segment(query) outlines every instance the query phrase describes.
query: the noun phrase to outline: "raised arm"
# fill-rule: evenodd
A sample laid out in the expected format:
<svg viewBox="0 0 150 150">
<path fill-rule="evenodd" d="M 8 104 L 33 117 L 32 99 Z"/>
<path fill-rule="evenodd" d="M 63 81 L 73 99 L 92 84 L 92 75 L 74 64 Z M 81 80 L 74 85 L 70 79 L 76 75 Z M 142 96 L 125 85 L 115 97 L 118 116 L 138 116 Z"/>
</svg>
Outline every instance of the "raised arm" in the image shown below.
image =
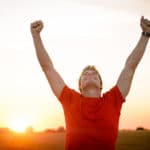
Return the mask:
<svg viewBox="0 0 150 150">
<path fill-rule="evenodd" d="M 139 41 L 136 46 L 131 53 L 127 59 L 123 70 L 122 71 L 117 82 L 117 85 L 124 98 L 126 97 L 129 92 L 131 85 L 135 70 L 136 70 L 136 68 L 140 61 L 145 51 L 150 35 L 150 20 L 144 19 L 144 17 L 141 17 L 141 23 L 140 21 L 142 30 L 143 31 Z"/>
<path fill-rule="evenodd" d="M 44 71 L 45 74 L 50 85 L 52 90 L 57 98 L 58 97 L 59 97 L 63 88 L 65 85 L 64 81 L 63 80 L 56 70 L 55 69 L 53 65 L 52 61 L 49 56 L 45 49 L 40 36 L 40 33 L 43 28 L 43 24 L 42 21 L 37 21 L 32 23 L 31 24 L 31 31 L 35 47 L 36 50 L 36 54 L 43 71 Z"/>
</svg>

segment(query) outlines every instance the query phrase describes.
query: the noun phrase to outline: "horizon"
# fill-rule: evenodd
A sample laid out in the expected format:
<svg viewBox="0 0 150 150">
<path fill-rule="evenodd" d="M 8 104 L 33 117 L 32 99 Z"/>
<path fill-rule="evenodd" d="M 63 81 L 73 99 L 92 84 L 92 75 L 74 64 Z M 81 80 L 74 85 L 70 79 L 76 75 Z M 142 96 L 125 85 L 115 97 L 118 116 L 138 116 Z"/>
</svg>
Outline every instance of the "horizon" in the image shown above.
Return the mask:
<svg viewBox="0 0 150 150">
<path fill-rule="evenodd" d="M 10 128 L 6 127 L 0 127 L 0 134 L 3 133 L 11 132 L 14 133 L 19 134 L 34 133 L 47 133 L 51 132 L 49 133 L 53 132 L 51 133 L 60 132 L 66 132 L 66 128 L 64 126 L 60 126 L 57 128 L 46 128 L 43 130 L 34 130 L 34 127 L 28 126 L 30 127 L 28 127 L 23 131 L 16 131 Z M 134 129 L 120 129 L 117 131 L 150 131 L 150 129 L 146 128 L 143 127 L 143 126 L 139 126 Z M 30 128 L 30 131 L 28 131 L 28 128 Z M 59 129 L 62 128 L 61 130 Z"/>
</svg>

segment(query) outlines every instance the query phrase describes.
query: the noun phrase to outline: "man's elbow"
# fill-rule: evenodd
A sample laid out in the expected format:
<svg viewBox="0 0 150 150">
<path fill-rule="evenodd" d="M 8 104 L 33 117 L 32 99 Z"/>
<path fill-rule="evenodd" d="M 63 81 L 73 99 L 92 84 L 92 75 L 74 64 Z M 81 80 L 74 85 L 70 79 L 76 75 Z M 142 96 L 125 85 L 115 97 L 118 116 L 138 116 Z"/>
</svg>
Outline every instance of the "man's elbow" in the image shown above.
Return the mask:
<svg viewBox="0 0 150 150">
<path fill-rule="evenodd" d="M 40 63 L 40 65 L 43 71 L 46 71 L 48 67 L 46 64 L 44 64 Z"/>
<path fill-rule="evenodd" d="M 127 61 L 125 65 L 125 67 L 129 70 L 134 72 L 137 67 L 138 64 L 136 63 L 132 63 L 134 62 Z"/>
<path fill-rule="evenodd" d="M 52 65 L 48 64 L 40 64 L 43 71 L 46 72 L 49 70 L 50 70 L 54 67 Z"/>
</svg>

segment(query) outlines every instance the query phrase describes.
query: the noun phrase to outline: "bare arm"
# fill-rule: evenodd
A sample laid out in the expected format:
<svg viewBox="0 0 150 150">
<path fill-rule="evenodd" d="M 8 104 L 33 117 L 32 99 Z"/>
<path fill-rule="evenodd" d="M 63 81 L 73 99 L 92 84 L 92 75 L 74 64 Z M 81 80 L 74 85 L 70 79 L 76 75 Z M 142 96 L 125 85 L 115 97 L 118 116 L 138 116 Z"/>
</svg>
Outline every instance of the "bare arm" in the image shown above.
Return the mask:
<svg viewBox="0 0 150 150">
<path fill-rule="evenodd" d="M 65 85 L 64 81 L 63 80 L 56 70 L 55 69 L 53 65 L 52 61 L 49 56 L 45 49 L 40 36 L 40 33 L 43 28 L 43 24 L 42 21 L 36 21 L 31 24 L 31 31 L 35 47 L 36 51 L 36 54 L 43 71 L 44 71 L 44 72 L 51 87 L 56 97 L 59 97 L 63 88 Z"/>
<path fill-rule="evenodd" d="M 128 95 L 131 85 L 134 74 L 138 64 L 139 64 L 140 61 L 145 51 L 149 38 L 150 37 L 147 37 L 143 35 L 141 35 L 140 39 L 136 46 L 129 56 L 126 61 L 125 66 L 121 73 L 117 82 L 117 85 L 124 98 Z M 141 27 L 144 32 L 146 32 L 150 33 L 150 21 L 146 19 L 145 20 L 143 16 L 141 19 Z"/>
</svg>

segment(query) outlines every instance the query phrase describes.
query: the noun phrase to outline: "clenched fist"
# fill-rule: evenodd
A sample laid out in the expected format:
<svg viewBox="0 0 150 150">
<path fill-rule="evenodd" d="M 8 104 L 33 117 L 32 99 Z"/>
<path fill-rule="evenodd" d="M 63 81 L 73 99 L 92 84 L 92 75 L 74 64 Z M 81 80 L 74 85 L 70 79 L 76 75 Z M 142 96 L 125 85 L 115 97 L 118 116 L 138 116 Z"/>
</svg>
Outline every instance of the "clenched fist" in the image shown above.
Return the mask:
<svg viewBox="0 0 150 150">
<path fill-rule="evenodd" d="M 34 21 L 36 22 L 31 23 L 31 33 L 34 34 L 38 33 L 39 34 L 43 28 L 44 26 L 42 21 L 40 20 L 38 21 Z"/>
<path fill-rule="evenodd" d="M 141 23 L 140 24 L 143 31 L 146 32 L 150 33 L 150 20 L 146 19 L 142 16 L 141 19 Z"/>
</svg>

